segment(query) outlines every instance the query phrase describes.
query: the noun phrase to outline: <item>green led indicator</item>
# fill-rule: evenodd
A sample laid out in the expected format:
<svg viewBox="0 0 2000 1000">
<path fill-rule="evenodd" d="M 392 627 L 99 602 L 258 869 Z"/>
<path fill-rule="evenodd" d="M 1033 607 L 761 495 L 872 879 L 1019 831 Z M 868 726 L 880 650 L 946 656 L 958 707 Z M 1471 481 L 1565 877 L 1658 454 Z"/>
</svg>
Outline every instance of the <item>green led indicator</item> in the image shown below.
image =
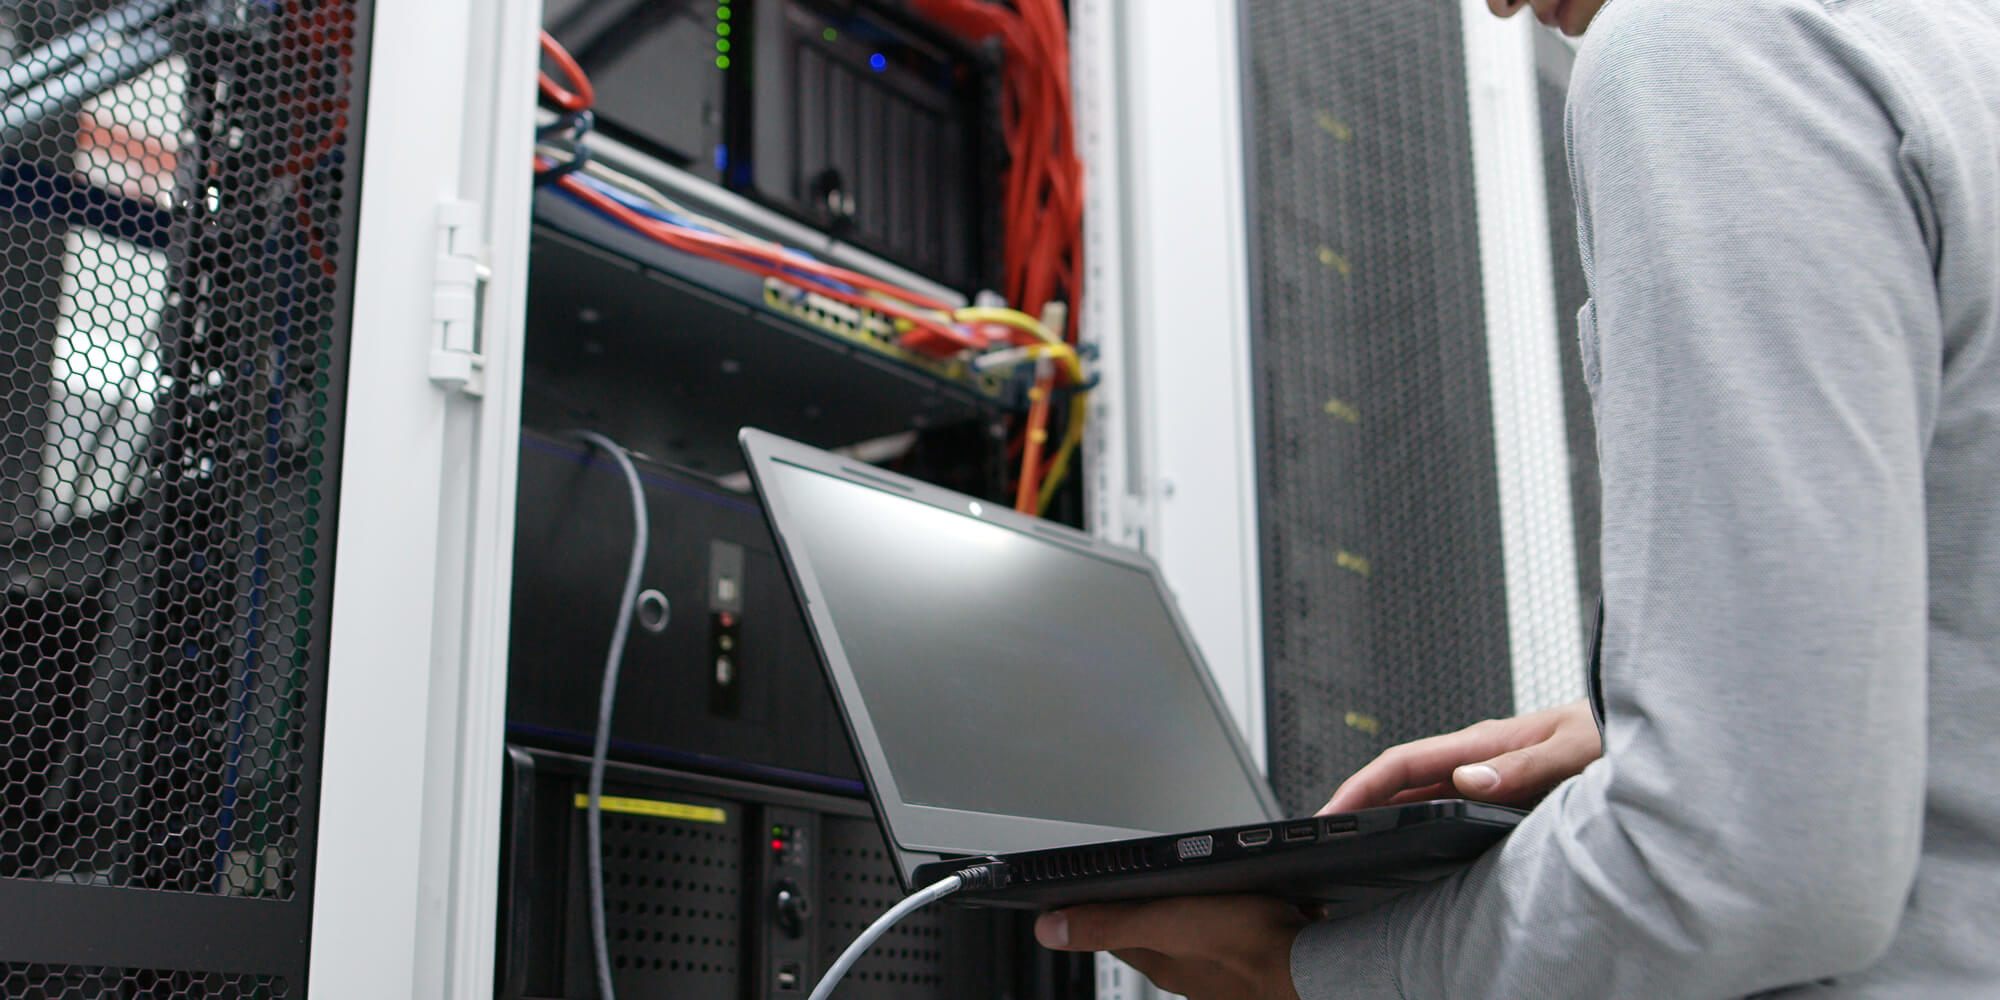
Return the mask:
<svg viewBox="0 0 2000 1000">
<path fill-rule="evenodd" d="M 720 36 L 727 36 L 731 34 L 731 27 L 728 23 L 717 24 L 716 32 Z"/>
<path fill-rule="evenodd" d="M 731 9 L 726 5 L 718 8 L 716 16 L 719 20 L 726 21 L 731 18 Z"/>
<path fill-rule="evenodd" d="M 726 53 L 730 51 L 730 42 L 726 39 L 718 38 L 716 45 L 716 50 L 720 53 Z"/>
<path fill-rule="evenodd" d="M 838 32 L 833 28 L 830 27 L 823 29 L 822 36 L 825 41 L 830 42 L 835 42 L 838 38 Z"/>
<path fill-rule="evenodd" d="M 716 68 L 726 70 L 730 68 L 730 59 L 726 56 L 718 56 L 716 60 Z"/>
</svg>

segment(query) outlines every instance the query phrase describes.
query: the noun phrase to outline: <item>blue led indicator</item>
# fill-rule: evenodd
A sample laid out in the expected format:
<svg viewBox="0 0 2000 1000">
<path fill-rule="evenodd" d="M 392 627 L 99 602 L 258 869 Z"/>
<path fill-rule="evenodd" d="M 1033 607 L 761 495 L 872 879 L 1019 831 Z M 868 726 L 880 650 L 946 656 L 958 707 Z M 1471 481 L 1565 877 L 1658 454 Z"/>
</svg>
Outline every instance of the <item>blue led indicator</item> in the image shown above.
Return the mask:
<svg viewBox="0 0 2000 1000">
<path fill-rule="evenodd" d="M 719 172 L 726 170 L 729 161 L 728 152 L 726 144 L 717 143 L 714 150 L 714 168 Z"/>
<path fill-rule="evenodd" d="M 878 73 L 885 71 L 887 66 L 887 59 L 883 54 L 878 52 L 871 55 L 869 59 L 869 64 L 872 70 Z"/>
</svg>

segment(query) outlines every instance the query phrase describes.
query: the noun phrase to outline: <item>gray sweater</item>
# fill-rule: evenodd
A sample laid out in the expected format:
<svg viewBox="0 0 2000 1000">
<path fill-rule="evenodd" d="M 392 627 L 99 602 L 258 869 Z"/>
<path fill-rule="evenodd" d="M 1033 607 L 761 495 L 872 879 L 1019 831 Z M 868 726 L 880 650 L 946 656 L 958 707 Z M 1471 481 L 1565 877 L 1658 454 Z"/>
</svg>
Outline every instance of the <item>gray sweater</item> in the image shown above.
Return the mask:
<svg viewBox="0 0 2000 1000">
<path fill-rule="evenodd" d="M 1291 953 L 1303 998 L 1727 998 L 1772 991 L 1818 998 L 2000 998 L 2000 0 L 1612 0 L 1588 35 L 1574 76 L 1568 130 L 1593 304 L 1584 311 L 1584 359 L 1595 402 L 1603 483 L 1605 757 L 1555 791 L 1503 844 L 1465 873 L 1365 916 L 1309 927 Z"/>
</svg>

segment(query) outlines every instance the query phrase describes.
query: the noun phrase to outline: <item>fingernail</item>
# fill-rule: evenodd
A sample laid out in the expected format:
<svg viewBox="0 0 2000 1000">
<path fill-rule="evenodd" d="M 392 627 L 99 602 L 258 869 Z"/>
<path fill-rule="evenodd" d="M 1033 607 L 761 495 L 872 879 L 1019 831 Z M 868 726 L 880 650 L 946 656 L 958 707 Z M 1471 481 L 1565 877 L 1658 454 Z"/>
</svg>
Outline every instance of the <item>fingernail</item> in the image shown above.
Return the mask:
<svg viewBox="0 0 2000 1000">
<path fill-rule="evenodd" d="M 1478 792 L 1488 791 L 1499 785 L 1501 778 L 1496 769 L 1484 764 L 1462 766 L 1454 773 L 1454 781 L 1460 788 Z"/>
<path fill-rule="evenodd" d="M 1066 948 L 1069 942 L 1069 929 L 1066 915 L 1060 912 L 1043 914 L 1036 922 L 1035 933 L 1038 942 L 1046 948 Z"/>
</svg>

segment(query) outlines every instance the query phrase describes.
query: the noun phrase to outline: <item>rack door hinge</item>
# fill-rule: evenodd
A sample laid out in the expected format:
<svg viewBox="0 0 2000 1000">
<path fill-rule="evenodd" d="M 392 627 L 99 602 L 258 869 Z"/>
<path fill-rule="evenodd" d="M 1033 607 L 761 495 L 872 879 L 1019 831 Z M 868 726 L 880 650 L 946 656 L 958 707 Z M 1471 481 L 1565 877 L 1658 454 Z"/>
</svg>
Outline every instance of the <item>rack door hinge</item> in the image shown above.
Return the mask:
<svg viewBox="0 0 2000 1000">
<path fill-rule="evenodd" d="M 479 341 L 480 303 L 483 283 L 491 276 L 484 248 L 474 245 L 481 207 L 472 201 L 448 200 L 439 204 L 433 304 L 433 344 L 428 367 L 429 379 L 440 388 L 476 397 L 483 393 L 484 359 Z"/>
</svg>

